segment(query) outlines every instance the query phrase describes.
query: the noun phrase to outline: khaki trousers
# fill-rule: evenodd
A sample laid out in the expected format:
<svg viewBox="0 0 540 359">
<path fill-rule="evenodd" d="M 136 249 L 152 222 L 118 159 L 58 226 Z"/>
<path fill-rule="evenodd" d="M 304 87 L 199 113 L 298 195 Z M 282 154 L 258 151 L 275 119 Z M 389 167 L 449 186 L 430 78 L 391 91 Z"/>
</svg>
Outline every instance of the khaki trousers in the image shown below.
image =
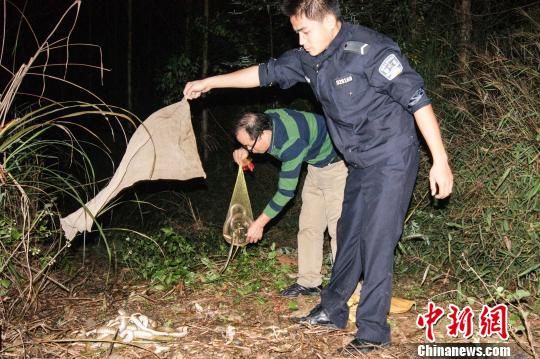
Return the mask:
<svg viewBox="0 0 540 359">
<path fill-rule="evenodd" d="M 299 219 L 298 246 L 298 276 L 297 283 L 305 287 L 316 287 L 322 284 L 321 270 L 323 259 L 324 234 L 327 227 L 331 240 L 331 248 L 333 259 L 335 259 L 336 251 L 336 229 L 341 213 L 344 191 L 348 170 L 343 160 L 320 168 L 309 165 L 302 192 L 302 205 Z"/>
</svg>

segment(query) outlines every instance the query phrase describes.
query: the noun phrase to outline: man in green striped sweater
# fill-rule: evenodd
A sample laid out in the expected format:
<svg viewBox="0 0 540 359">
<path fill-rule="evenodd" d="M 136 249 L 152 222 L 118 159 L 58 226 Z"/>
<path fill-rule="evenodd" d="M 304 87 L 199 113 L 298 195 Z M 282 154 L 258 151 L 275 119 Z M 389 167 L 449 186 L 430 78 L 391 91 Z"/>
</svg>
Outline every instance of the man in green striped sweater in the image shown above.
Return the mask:
<svg viewBox="0 0 540 359">
<path fill-rule="evenodd" d="M 242 147 L 233 152 L 233 159 L 242 166 L 251 153 L 261 154 L 268 153 L 282 162 L 277 191 L 258 218 L 252 223 L 247 232 L 247 240 L 252 243 L 261 239 L 265 225 L 278 214 L 294 195 L 301 171 L 303 162 L 306 162 L 308 171 L 302 191 L 302 206 L 299 219 L 298 246 L 298 281 L 282 292 L 282 296 L 293 297 L 300 295 L 318 295 L 322 281 L 321 270 L 323 258 L 324 233 L 327 227 L 331 238 L 331 248 L 334 259 L 336 252 L 336 226 L 340 216 L 347 173 L 347 167 L 337 154 L 328 134 L 324 117 L 315 114 L 287 109 L 274 109 L 261 113 L 246 113 L 237 121 L 235 135 Z"/>
</svg>

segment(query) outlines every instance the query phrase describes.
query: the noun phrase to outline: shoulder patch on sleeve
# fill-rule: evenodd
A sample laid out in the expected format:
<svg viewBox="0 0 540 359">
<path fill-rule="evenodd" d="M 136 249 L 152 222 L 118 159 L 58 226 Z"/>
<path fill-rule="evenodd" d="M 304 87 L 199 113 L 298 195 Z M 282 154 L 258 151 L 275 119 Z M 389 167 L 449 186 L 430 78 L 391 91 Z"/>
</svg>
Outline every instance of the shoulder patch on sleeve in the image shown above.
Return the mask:
<svg viewBox="0 0 540 359">
<path fill-rule="evenodd" d="M 379 68 L 379 73 L 387 79 L 391 81 L 400 74 L 403 70 L 403 66 L 398 59 L 395 54 L 389 54 L 383 61 Z"/>
<path fill-rule="evenodd" d="M 344 46 L 344 51 L 354 52 L 363 55 L 367 54 L 367 53 L 369 49 L 369 44 L 357 41 L 347 41 Z"/>
</svg>

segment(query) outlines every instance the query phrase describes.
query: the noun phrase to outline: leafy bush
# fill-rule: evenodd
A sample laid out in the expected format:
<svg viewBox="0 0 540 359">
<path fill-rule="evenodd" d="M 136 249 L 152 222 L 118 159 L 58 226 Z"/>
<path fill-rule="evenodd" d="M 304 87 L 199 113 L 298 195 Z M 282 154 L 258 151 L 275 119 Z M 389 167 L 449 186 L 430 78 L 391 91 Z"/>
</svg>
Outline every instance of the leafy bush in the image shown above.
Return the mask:
<svg viewBox="0 0 540 359">
<path fill-rule="evenodd" d="M 80 205 L 85 202 L 80 192 L 85 189 L 76 178 L 65 171 L 82 172 L 85 182 L 94 183 L 94 170 L 84 149 L 84 140 L 75 138 L 75 130 L 83 129 L 95 138 L 100 138 L 80 123 L 95 119 L 130 118 L 101 102 L 96 105 L 78 101 L 56 102 L 46 90 L 49 82 L 56 82 L 73 90 L 72 95 L 100 101 L 98 97 L 66 78 L 67 68 L 73 65 L 66 59 L 61 65 L 63 74 L 59 76 L 57 62 L 62 54 L 70 49 L 70 39 L 80 6 L 80 1 L 73 1 L 49 34 L 39 42 L 31 25 L 23 20 L 36 43 L 35 53 L 28 55 L 28 62 L 16 63 L 17 59 L 11 56 L 2 58 L 2 68 L 9 71 L 10 77 L 3 77 L 0 109 L 0 289 L 2 314 L 6 320 L 12 314 L 23 316 L 47 286 L 51 282 L 65 290 L 70 290 L 57 281 L 53 281 L 47 274 L 72 243 L 65 240 L 57 223 L 61 215 L 58 205 L 75 201 Z M 21 48 L 19 55 L 29 48 L 20 45 L 20 36 L 26 31 L 22 25 L 16 37 L 5 36 L 7 40 L 1 44 L 6 47 Z M 8 2 L 4 7 L 5 11 L 14 11 L 17 16 L 22 16 L 14 5 Z M 61 25 L 68 25 L 68 34 L 60 34 Z M 19 69 L 12 72 L 7 69 Z M 3 18 L 11 18 L 11 14 Z"/>
<path fill-rule="evenodd" d="M 255 247 L 243 247 L 240 252 L 230 264 L 224 272 L 220 267 L 221 263 L 202 257 L 202 263 L 206 268 L 201 274 L 200 282 L 216 284 L 231 283 L 229 287 L 231 294 L 240 296 L 240 297 L 252 294 L 265 289 L 267 290 L 272 288 L 277 291 L 281 290 L 291 283 L 288 275 L 291 271 L 290 265 L 280 264 L 278 260 L 278 256 L 282 250 L 276 248 L 275 243 L 267 244 L 263 242 Z"/>
<path fill-rule="evenodd" d="M 278 252 L 274 243 L 269 246 L 264 244 L 239 249 L 237 255 L 233 257 L 227 269 L 223 270 L 230 247 L 222 237 L 221 231 L 210 227 L 203 227 L 191 228 L 187 226 L 182 228 L 164 227 L 157 233 L 148 237 L 139 236 L 133 233 L 115 241 L 116 254 L 117 262 L 122 266 L 129 268 L 132 275 L 151 281 L 155 288 L 167 288 L 175 285 L 180 282 L 190 286 L 198 284 L 216 284 L 228 282 L 238 283 L 235 287 L 237 294 L 244 295 L 255 292 L 263 287 L 273 287 L 277 290 L 283 289 L 289 282 L 287 275 L 290 271 L 290 267 L 286 265 L 280 265 L 277 259 Z M 263 284 L 264 279 L 271 282 Z"/>
<path fill-rule="evenodd" d="M 493 38 L 484 50 L 474 52 L 468 67 L 443 78 L 447 109 L 445 126 L 455 173 L 455 190 L 445 215 L 434 214 L 420 207 L 415 210 L 405 231 L 420 233 L 430 240 L 421 242 L 418 246 L 406 245 L 407 249 L 417 253 L 417 257 L 435 265 L 441 276 L 451 277 L 464 286 L 463 290 L 481 297 L 486 295 L 495 296 L 503 289 L 513 292 L 521 288 L 537 296 L 540 291 L 540 223 L 539 219 L 540 205 L 540 92 L 540 36 L 538 32 L 517 34 L 504 38 Z"/>
<path fill-rule="evenodd" d="M 168 287 L 182 281 L 187 284 L 191 284 L 196 280 L 195 269 L 202 264 L 202 259 L 217 253 L 226 254 L 225 244 L 220 233 L 210 228 L 199 228 L 195 230 L 187 228 L 179 230 L 168 227 L 162 227 L 158 233 L 145 237 L 139 236 L 133 233 L 120 240 L 115 240 L 116 254 L 119 263 L 129 268 L 133 274 L 152 281 L 156 285 Z"/>
</svg>

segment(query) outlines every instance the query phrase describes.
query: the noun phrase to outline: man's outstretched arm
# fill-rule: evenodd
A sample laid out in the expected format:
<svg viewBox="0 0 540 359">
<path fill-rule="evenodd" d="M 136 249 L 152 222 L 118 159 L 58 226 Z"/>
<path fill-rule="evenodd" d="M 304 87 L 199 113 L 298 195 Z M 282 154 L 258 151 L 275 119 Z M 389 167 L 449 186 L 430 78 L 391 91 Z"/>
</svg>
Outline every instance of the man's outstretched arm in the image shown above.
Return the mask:
<svg viewBox="0 0 540 359">
<path fill-rule="evenodd" d="M 219 88 L 251 88 L 260 86 L 259 73 L 259 65 L 255 65 L 226 74 L 209 77 L 199 80 L 188 82 L 183 91 L 184 96 L 188 99 L 194 99 L 200 97 L 202 93 L 204 93 L 212 89 Z"/>
<path fill-rule="evenodd" d="M 453 183 L 453 175 L 448 162 L 448 158 L 443 143 L 439 125 L 431 105 L 427 105 L 414 112 L 414 116 L 417 124 L 431 152 L 433 163 L 429 176 L 431 195 L 439 199 L 449 196 L 452 191 Z"/>
</svg>

